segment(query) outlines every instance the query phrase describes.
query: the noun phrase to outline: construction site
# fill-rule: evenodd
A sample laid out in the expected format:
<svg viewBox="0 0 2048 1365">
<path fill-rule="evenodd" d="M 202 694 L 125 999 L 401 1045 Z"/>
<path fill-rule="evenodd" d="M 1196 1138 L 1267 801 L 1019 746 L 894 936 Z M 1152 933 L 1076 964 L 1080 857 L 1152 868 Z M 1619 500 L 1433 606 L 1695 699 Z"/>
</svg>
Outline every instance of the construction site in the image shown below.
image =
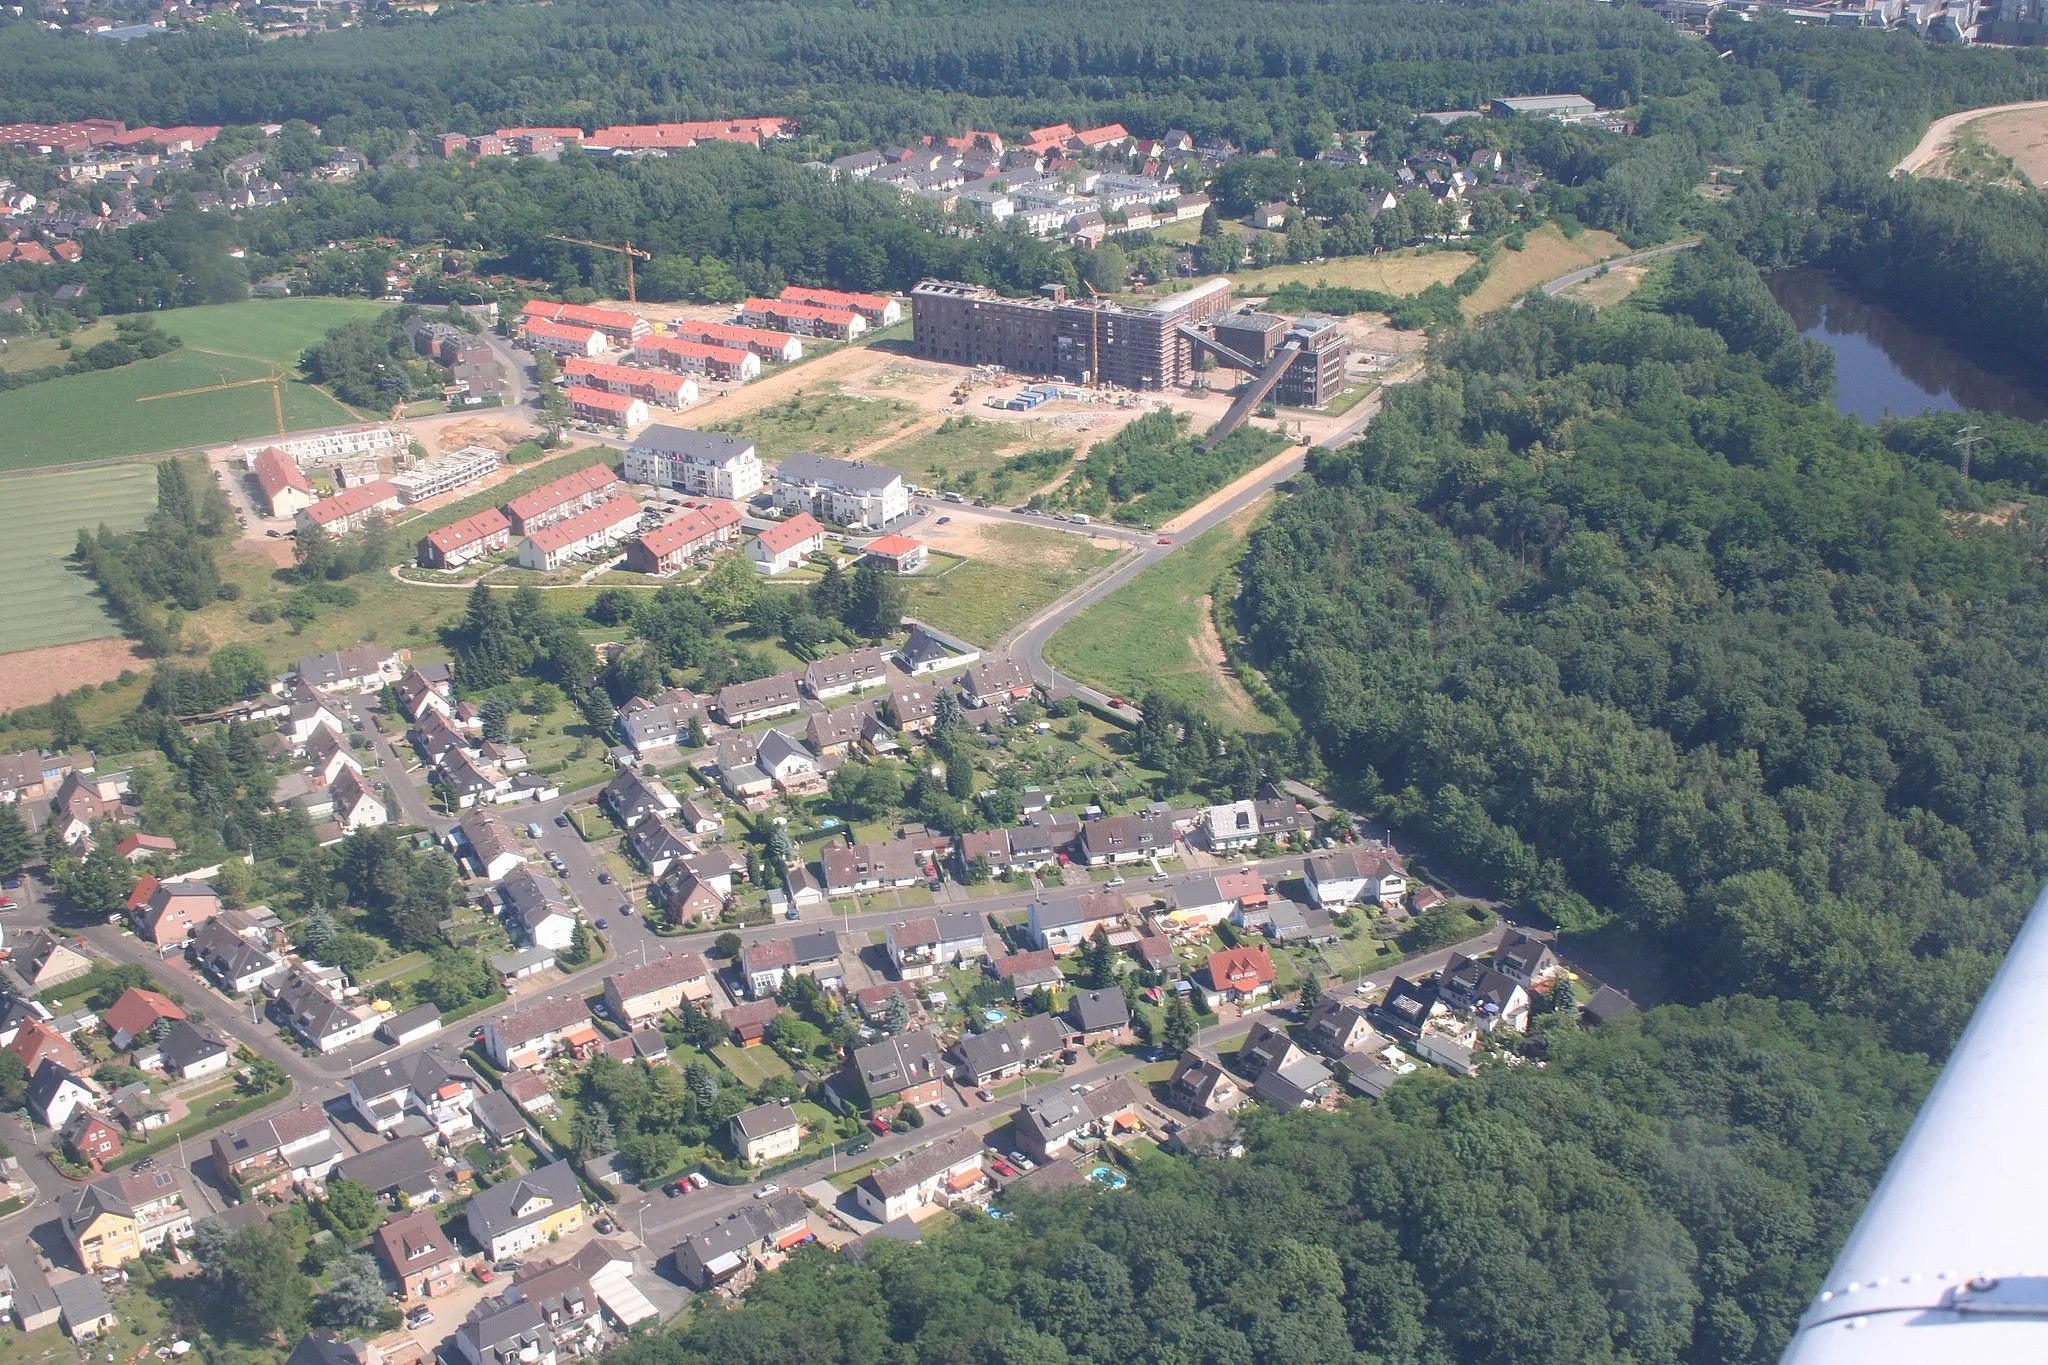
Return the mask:
<svg viewBox="0 0 2048 1365">
<path fill-rule="evenodd" d="M 1196 387 L 1205 358 L 1247 376 L 1225 415 L 1209 437 L 1214 440 L 1236 429 L 1264 402 L 1309 409 L 1323 407 L 1343 389 L 1351 356 L 1348 334 L 1328 318 L 1291 319 L 1247 306 L 1231 311 L 1232 281 L 1217 277 L 1144 306 L 1131 306 L 1104 299 L 1070 299 L 1062 285 L 1044 285 L 1036 298 L 1008 298 L 984 286 L 926 279 L 912 291 L 913 349 L 920 358 L 968 367 L 996 366 L 1011 373 L 1064 380 L 1084 387 L 1156 392 Z"/>
</svg>

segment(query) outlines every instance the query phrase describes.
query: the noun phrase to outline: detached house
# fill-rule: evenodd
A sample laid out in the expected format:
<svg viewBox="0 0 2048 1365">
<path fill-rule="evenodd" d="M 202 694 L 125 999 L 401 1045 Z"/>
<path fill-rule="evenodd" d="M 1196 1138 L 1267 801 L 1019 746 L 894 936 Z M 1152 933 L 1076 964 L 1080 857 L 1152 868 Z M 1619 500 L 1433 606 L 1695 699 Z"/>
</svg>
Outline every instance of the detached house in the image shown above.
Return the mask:
<svg viewBox="0 0 2048 1365">
<path fill-rule="evenodd" d="M 432 1213 L 421 1209 L 395 1218 L 378 1228 L 373 1238 L 393 1281 L 399 1286 L 398 1295 L 401 1302 L 430 1298 L 450 1292 L 463 1280 L 463 1259 Z"/>
<path fill-rule="evenodd" d="M 704 713 L 703 702 L 693 694 L 681 688 L 670 688 L 650 699 L 632 698 L 619 710 L 614 722 L 614 729 L 620 739 L 639 755 L 675 746 L 686 741 L 690 735 L 693 721 L 701 723 Z"/>
<path fill-rule="evenodd" d="M 190 1240 L 194 1223 L 185 1205 L 177 1170 L 167 1168 L 145 1173 L 113 1176 L 68 1192 L 59 1200 L 59 1219 L 76 1257 L 89 1274 L 125 1265 L 172 1242 Z"/>
<path fill-rule="evenodd" d="M 558 1161 L 478 1192 L 469 1202 L 466 1217 L 469 1233 L 488 1259 L 501 1260 L 524 1253 L 559 1235 L 581 1226 L 583 1219 L 582 1195 L 575 1174 L 566 1161 Z"/>
<path fill-rule="evenodd" d="M 785 673 L 749 682 L 732 684 L 720 690 L 715 706 L 725 724 L 737 727 L 801 710 L 802 702 L 798 690 L 796 673 Z"/>
<path fill-rule="evenodd" d="M 286 969 L 282 960 L 269 950 L 270 933 L 238 911 L 224 911 L 202 925 L 193 938 L 189 952 L 192 960 L 225 992 L 236 996 L 254 990 Z"/>
<path fill-rule="evenodd" d="M 1121 923 L 1126 909 L 1121 897 L 1111 892 L 1091 892 L 1062 897 L 1052 902 L 1036 902 L 1029 909 L 1026 930 L 1027 939 L 1037 948 L 1063 952 L 1078 948 L 1100 928 L 1113 927 Z"/>
<path fill-rule="evenodd" d="M 35 929 L 15 940 L 12 966 L 31 990 L 40 992 L 88 974 L 93 968 L 92 960 L 75 950 L 53 933 L 44 929 Z"/>
<path fill-rule="evenodd" d="M 1211 955 L 1198 984 L 1211 1008 L 1226 1003 L 1240 1003 L 1264 997 L 1270 993 L 1276 978 L 1268 947 L 1260 945 L 1222 950 Z"/>
<path fill-rule="evenodd" d="M 600 793 L 599 802 L 607 808 L 622 827 L 630 830 L 647 818 L 664 819 L 680 811 L 680 802 L 659 778 L 647 776 L 632 768 L 625 768 Z"/>
<path fill-rule="evenodd" d="M 910 1103 L 922 1108 L 943 1096 L 946 1071 L 937 1035 L 924 1029 L 885 1038 L 854 1050 L 848 1064 L 827 1083 L 843 1101 L 878 1113 Z"/>
<path fill-rule="evenodd" d="M 25 1099 L 27 1107 L 47 1128 L 61 1130 L 77 1109 L 99 1103 L 100 1095 L 75 1073 L 58 1062 L 45 1058 L 31 1075 Z"/>
<path fill-rule="evenodd" d="M 1357 846 L 1321 851 L 1304 860 L 1304 880 L 1311 899 L 1318 907 L 1331 908 L 1366 902 L 1389 906 L 1397 905 L 1408 892 L 1408 881 L 1398 861 L 1386 851 Z"/>
<path fill-rule="evenodd" d="M 1058 1055 L 1068 1044 L 1059 1022 L 1050 1016 L 1038 1015 L 1015 1020 L 982 1033 L 963 1036 L 954 1047 L 961 1078 L 964 1084 L 980 1087 L 1021 1074 Z"/>
<path fill-rule="evenodd" d="M 762 1165 L 793 1154 L 801 1147 L 801 1129 L 790 1102 L 785 1100 L 761 1105 L 738 1113 L 729 1122 L 729 1137 L 735 1154 L 748 1165 Z"/>
<path fill-rule="evenodd" d="M 710 999 L 713 989 L 709 968 L 702 957 L 694 952 L 677 953 L 605 977 L 603 994 L 611 1019 L 628 1028 L 639 1028 L 669 1013 L 678 1012 L 684 1001 L 700 1004 Z"/>
<path fill-rule="evenodd" d="M 960 687 L 967 704 L 973 707 L 1000 707 L 1006 709 L 1031 695 L 1035 684 L 1028 670 L 1013 657 L 983 658 L 970 665 L 962 677 Z"/>
<path fill-rule="evenodd" d="M 863 1177 L 854 1187 L 855 1201 L 868 1216 L 886 1224 L 951 1195 L 963 1194 L 986 1182 L 979 1139 L 973 1133 L 955 1133 L 891 1165 L 880 1168 Z"/>
<path fill-rule="evenodd" d="M 273 1117 L 255 1120 L 244 1127 L 213 1138 L 212 1147 L 216 1173 L 242 1187 L 248 1199 L 280 1192 L 300 1182 L 321 1182 L 346 1153 L 329 1126 L 324 1109 L 318 1104 L 308 1103 Z"/>
<path fill-rule="evenodd" d="M 1081 857 L 1091 866 L 1113 865 L 1144 860 L 1173 853 L 1177 838 L 1172 819 L 1166 816 L 1147 812 L 1098 819 L 1082 823 L 1079 838 Z"/>
<path fill-rule="evenodd" d="M 1563 967 L 1550 942 L 1511 926 L 1504 929 L 1501 940 L 1493 955 L 1492 964 L 1495 970 L 1526 989 L 1532 990 L 1553 980 Z"/>
<path fill-rule="evenodd" d="M 753 570 L 765 576 L 778 576 L 799 567 L 807 558 L 823 549 L 825 534 L 822 524 L 806 511 L 768 526 L 745 545 L 745 553 Z"/>
<path fill-rule="evenodd" d="M 485 1057 L 502 1070 L 534 1068 L 543 1064 L 569 1037 L 586 1031 L 594 1034 L 589 1014 L 581 998 L 567 997 L 542 1001 L 506 1015 L 485 1025 L 480 1045 Z"/>
<path fill-rule="evenodd" d="M 162 948 L 186 942 L 198 927 L 221 911 L 220 896 L 211 886 L 201 882 L 160 883 L 134 915 L 138 936 L 156 947 Z"/>
</svg>

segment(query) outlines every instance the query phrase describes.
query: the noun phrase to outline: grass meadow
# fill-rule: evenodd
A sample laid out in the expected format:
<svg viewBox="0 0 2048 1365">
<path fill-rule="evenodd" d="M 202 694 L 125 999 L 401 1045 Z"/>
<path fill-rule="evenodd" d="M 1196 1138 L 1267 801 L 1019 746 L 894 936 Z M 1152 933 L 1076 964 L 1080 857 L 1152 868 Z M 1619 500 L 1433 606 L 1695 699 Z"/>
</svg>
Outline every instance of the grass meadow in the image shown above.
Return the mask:
<svg viewBox="0 0 2048 1365">
<path fill-rule="evenodd" d="M 68 558 L 79 529 L 105 524 L 120 532 L 140 527 L 154 506 L 155 467 L 137 464 L 90 471 L 39 472 L 0 479 L 0 578 L 10 589 L 0 600 L 0 638 L 8 652 L 119 636 L 118 627 L 101 607 L 92 583 Z"/>
<path fill-rule="evenodd" d="M 247 302 L 166 311 L 154 317 L 161 329 L 184 339 L 182 350 L 112 370 L 72 375 L 0 394 L 0 471 L 128 457 L 353 421 L 358 415 L 321 390 L 293 378 L 299 354 L 335 325 L 388 307 L 367 300 L 307 299 Z"/>
</svg>

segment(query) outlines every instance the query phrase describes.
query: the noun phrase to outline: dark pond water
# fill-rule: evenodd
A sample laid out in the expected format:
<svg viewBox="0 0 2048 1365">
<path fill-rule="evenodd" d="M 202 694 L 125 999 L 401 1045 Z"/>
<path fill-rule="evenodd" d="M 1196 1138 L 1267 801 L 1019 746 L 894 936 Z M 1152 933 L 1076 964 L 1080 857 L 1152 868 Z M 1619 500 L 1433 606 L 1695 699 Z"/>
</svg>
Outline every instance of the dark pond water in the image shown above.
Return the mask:
<svg viewBox="0 0 2048 1365">
<path fill-rule="evenodd" d="M 1837 409 L 1872 424 L 1888 416 L 1908 416 L 1927 411 L 1989 410 L 2032 421 L 2048 420 L 2048 389 L 2033 390 L 2011 378 L 1989 371 L 1945 341 L 1919 329 L 1892 311 L 1855 296 L 1831 273 L 1814 269 L 1780 271 L 1766 278 L 1772 293 L 1803 333 L 1831 348 L 1837 363 Z"/>
</svg>

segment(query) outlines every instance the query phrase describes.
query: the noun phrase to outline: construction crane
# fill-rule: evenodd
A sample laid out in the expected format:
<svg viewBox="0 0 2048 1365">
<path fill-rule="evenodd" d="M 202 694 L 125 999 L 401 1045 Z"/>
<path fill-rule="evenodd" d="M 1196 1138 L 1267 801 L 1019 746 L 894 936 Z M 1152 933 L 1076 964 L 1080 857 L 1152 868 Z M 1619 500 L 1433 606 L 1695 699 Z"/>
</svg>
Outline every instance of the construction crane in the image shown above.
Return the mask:
<svg viewBox="0 0 2048 1365">
<path fill-rule="evenodd" d="M 630 302 L 637 303 L 637 294 L 634 264 L 634 258 L 652 260 L 651 253 L 635 248 L 629 239 L 622 246 L 576 238 L 557 234 L 547 234 L 548 239 L 623 254 L 626 259 L 628 297 Z"/>
<path fill-rule="evenodd" d="M 1090 332 L 1091 354 L 1088 382 L 1088 386 L 1092 389 L 1100 387 L 1098 334 L 1100 321 L 1099 315 L 1090 314 Z M 1085 277 L 1081 275 L 1079 282 L 1091 300 L 1099 300 L 1100 296 Z"/>
</svg>

